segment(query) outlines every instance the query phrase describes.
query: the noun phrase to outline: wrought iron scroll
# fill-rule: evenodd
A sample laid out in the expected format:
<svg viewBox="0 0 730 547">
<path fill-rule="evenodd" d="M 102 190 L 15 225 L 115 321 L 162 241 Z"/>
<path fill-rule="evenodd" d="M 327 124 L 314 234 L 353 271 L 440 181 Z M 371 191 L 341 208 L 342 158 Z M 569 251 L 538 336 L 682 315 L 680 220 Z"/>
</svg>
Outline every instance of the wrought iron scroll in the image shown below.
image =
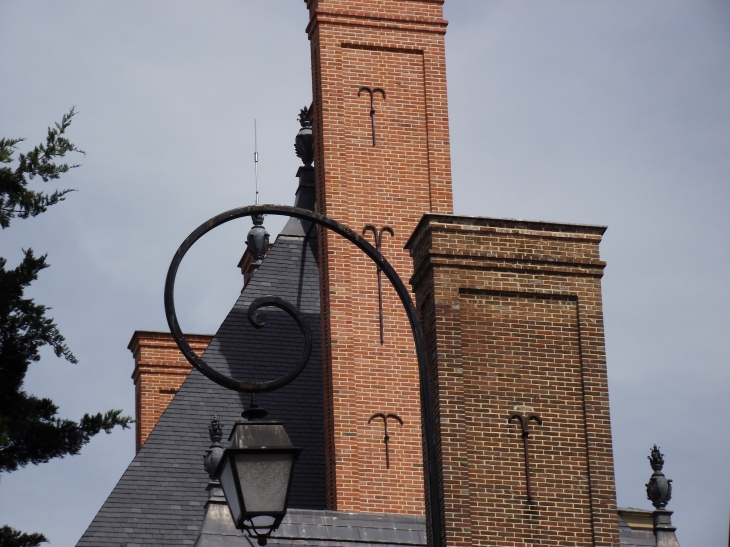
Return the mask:
<svg viewBox="0 0 730 547">
<path fill-rule="evenodd" d="M 384 437 L 383 441 L 385 446 L 386 460 L 386 467 L 388 470 L 390 466 L 389 449 L 389 441 L 390 437 L 388 433 L 388 419 L 392 418 L 399 422 L 402 427 L 403 425 L 403 421 L 400 417 L 395 414 L 390 413 L 386 414 L 382 413 L 374 413 L 368 421 L 368 425 L 376 418 L 382 418 L 384 425 Z"/>
<path fill-rule="evenodd" d="M 531 484 L 529 460 L 529 450 L 528 439 L 530 431 L 529 428 L 529 422 L 534 421 L 541 425 L 542 425 L 542 420 L 539 415 L 532 413 L 525 415 L 515 413 L 510 416 L 508 422 L 512 423 L 513 420 L 517 420 L 521 428 L 524 451 L 525 468 L 526 484 L 527 498 L 529 502 L 533 501 L 531 489 Z"/>
<path fill-rule="evenodd" d="M 382 253 L 382 244 L 383 234 L 386 232 L 393 236 L 394 236 L 394 230 L 389 226 L 382 226 L 379 231 L 373 224 L 367 224 L 363 229 L 362 233 L 364 237 L 368 231 L 372 231 L 375 241 L 377 250 Z M 379 313 L 380 343 L 384 345 L 384 327 L 383 306 L 382 283 L 381 270 L 379 266 L 377 269 L 378 287 Z"/>
<path fill-rule="evenodd" d="M 376 145 L 375 115 L 376 113 L 374 106 L 374 95 L 379 92 L 384 100 L 386 99 L 386 94 L 384 90 L 380 88 L 361 87 L 358 92 L 358 97 L 360 97 L 363 90 L 369 94 L 370 102 L 370 115 L 371 119 L 372 141 L 372 146 L 375 147 Z"/>
<path fill-rule="evenodd" d="M 195 353 L 185 338 L 176 316 L 174 300 L 174 288 L 176 275 L 183 257 L 196 241 L 208 232 L 227 222 L 247 216 L 272 214 L 307 220 L 334 232 L 351 242 L 367 255 L 383 272 L 392 285 L 403 305 L 410 324 L 414 340 L 419 372 L 421 409 L 424 444 L 424 475 L 427 506 L 427 522 L 433 547 L 442 547 L 444 543 L 439 497 L 437 455 L 435 437 L 435 420 L 432 402 L 425 341 L 415 306 L 405 285 L 394 269 L 375 247 L 351 229 L 323 215 L 307 210 L 289 206 L 275 205 L 255 205 L 232 209 L 209 219 L 190 234 L 177 251 L 168 270 L 165 287 L 164 300 L 167 319 L 172 335 L 183 354 L 193 366 L 217 383 L 236 389 L 242 384 L 224 376 L 207 366 Z M 251 391 L 247 388 L 240 391 Z"/>
<path fill-rule="evenodd" d="M 172 280 L 168 271 L 168 280 L 165 291 L 165 306 L 172 335 L 186 358 L 194 367 L 207 377 L 220 385 L 232 390 L 254 394 L 276 390 L 292 382 L 304 369 L 310 357 L 312 348 L 312 339 L 311 330 L 302 313 L 294 306 L 284 299 L 276 296 L 264 296 L 251 301 L 247 314 L 249 322 L 257 329 L 263 328 L 266 324 L 258 315 L 258 311 L 261 307 L 270 306 L 281 309 L 291 316 L 298 325 L 304 340 L 303 348 L 298 361 L 292 370 L 280 378 L 266 382 L 245 382 L 236 380 L 222 374 L 209 365 L 195 353 L 186 341 L 182 332 L 177 324 L 172 293 L 174 289 L 174 276 L 176 272 L 172 272 Z M 190 238 L 179 248 L 176 260 L 179 254 L 180 260 L 192 243 L 183 250 Z M 255 406 L 255 399 L 252 397 L 252 406 Z M 180 261 L 176 261 L 176 271 Z M 170 294 L 168 299 L 168 286 Z"/>
</svg>

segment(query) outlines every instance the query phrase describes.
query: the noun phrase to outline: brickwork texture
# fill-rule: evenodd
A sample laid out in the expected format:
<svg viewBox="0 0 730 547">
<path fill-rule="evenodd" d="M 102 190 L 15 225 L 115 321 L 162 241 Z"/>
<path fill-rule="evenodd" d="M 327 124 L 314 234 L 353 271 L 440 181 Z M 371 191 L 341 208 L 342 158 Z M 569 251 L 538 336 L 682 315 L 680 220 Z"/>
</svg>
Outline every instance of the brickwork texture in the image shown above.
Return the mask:
<svg viewBox="0 0 730 547">
<path fill-rule="evenodd" d="M 416 273 L 411 280 L 427 340 L 434 403 L 436 407 L 445 545 L 502 546 L 574 546 L 618 544 L 618 534 L 600 282 L 605 264 L 599 258 L 599 244 L 605 228 L 445 215 L 426 215 L 408 243 Z M 533 501 L 528 501 L 522 431 L 510 416 L 539 414 L 542 424 L 531 422 L 528 446 Z"/>
<path fill-rule="evenodd" d="M 135 365 L 132 377 L 135 387 L 136 453 L 140 450 L 162 415 L 193 368 L 179 350 L 170 333 L 146 331 L 135 331 L 128 346 L 134 357 Z M 213 335 L 186 335 L 187 340 L 195 352 L 200 355 L 207 347 Z"/>
<path fill-rule="evenodd" d="M 311 17 L 307 30 L 311 42 L 316 173 L 318 210 L 361 233 L 365 225 L 390 226 L 396 234 L 383 236 L 382 252 L 405 280 L 412 274 L 412 263 L 403 246 L 424 212 L 451 212 L 452 206 L 444 47 L 445 24 L 441 1 L 388 0 L 312 0 L 307 3 Z M 387 280 L 383 288 L 384 344 L 380 342 L 376 268 L 361 252 L 334 234 L 321 232 L 320 238 L 328 482 L 328 507 L 343 511 L 355 511 L 424 514 L 419 386 L 413 341 L 405 314 Z M 390 468 L 386 468 L 383 420 L 368 421 L 374 413 L 396 414 L 404 421 L 402 426 L 393 419 L 389 423 Z M 373 141 L 370 95 L 363 88 L 383 90 L 373 94 L 376 145 Z"/>
</svg>

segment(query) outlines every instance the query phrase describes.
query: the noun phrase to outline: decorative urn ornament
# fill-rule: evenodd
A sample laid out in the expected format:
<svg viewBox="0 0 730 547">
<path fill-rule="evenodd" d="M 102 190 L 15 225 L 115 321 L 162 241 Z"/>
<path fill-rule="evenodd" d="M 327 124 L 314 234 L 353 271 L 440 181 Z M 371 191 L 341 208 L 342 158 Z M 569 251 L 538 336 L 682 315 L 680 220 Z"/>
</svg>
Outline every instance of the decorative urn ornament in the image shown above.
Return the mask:
<svg viewBox="0 0 730 547">
<path fill-rule="evenodd" d="M 309 109 L 305 106 L 300 112 L 298 119 L 301 125 L 301 128 L 297 134 L 295 140 L 295 145 L 296 155 L 301 159 L 305 166 L 311 167 L 314 159 L 313 152 L 313 141 L 312 124 L 309 119 Z"/>
<path fill-rule="evenodd" d="M 651 466 L 654 472 L 646 485 L 648 501 L 651 501 L 654 507 L 661 510 L 665 509 L 671 498 L 671 494 L 672 488 L 671 484 L 672 480 L 666 478 L 662 471 L 664 463 L 664 456 L 656 445 L 654 445 L 648 458 Z"/>
<path fill-rule="evenodd" d="M 262 263 L 268 251 L 270 234 L 263 225 L 264 216 L 260 214 L 254 214 L 252 217 L 253 226 L 248 233 L 246 241 L 247 248 L 253 258 L 253 262 L 249 268 L 250 275 L 253 276 Z"/>
</svg>

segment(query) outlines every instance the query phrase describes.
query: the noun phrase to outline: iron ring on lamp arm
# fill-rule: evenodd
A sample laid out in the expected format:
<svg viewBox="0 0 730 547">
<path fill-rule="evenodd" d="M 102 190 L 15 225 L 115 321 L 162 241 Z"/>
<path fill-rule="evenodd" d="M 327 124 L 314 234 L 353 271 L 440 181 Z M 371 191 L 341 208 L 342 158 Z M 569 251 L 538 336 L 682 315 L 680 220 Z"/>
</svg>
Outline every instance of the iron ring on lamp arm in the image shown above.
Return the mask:
<svg viewBox="0 0 730 547">
<path fill-rule="evenodd" d="M 421 405 L 425 450 L 425 474 L 428 504 L 428 519 L 431 526 L 431 537 L 434 547 L 441 547 L 442 541 L 438 488 L 438 473 L 436 457 L 435 425 L 427 363 L 425 340 L 415 308 L 409 292 L 395 270 L 376 248 L 354 231 L 330 218 L 315 212 L 290 206 L 276 205 L 254 205 L 232 209 L 209 219 L 190 234 L 177 251 L 168 270 L 164 295 L 166 315 L 172 335 L 182 352 L 191 364 L 212 380 L 228 388 L 240 391 L 251 391 L 251 388 L 243 389 L 245 383 L 236 381 L 221 374 L 210 367 L 198 357 L 187 342 L 178 324 L 174 303 L 174 283 L 178 268 L 185 254 L 195 242 L 208 232 L 229 221 L 248 216 L 269 214 L 292 217 L 312 222 L 335 232 L 355 245 L 369 257 L 384 273 L 394 288 L 403 305 L 409 320 L 414 339 L 419 371 Z"/>
</svg>

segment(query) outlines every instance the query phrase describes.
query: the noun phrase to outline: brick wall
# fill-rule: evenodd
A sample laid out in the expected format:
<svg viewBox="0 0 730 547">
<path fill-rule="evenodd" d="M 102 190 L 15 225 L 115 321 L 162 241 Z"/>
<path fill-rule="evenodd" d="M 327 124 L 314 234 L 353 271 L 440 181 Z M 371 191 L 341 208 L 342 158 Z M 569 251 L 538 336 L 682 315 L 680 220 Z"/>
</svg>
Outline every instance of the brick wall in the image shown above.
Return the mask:
<svg viewBox="0 0 730 547">
<path fill-rule="evenodd" d="M 128 346 L 135 358 L 135 367 L 132 376 L 135 388 L 136 451 L 139 451 L 165 410 L 192 369 L 190 365 L 178 348 L 169 332 L 135 331 Z M 212 339 L 212 335 L 185 335 L 188 341 L 195 352 L 200 354 L 205 350 Z"/>
<path fill-rule="evenodd" d="M 599 244 L 605 228 L 443 215 L 426 215 L 407 244 L 413 256 L 416 273 L 411 280 L 427 340 L 434 399 L 438 417 L 437 425 L 446 545 L 559 546 L 617 545 L 618 537 L 600 282 L 605 264 L 599 258 Z M 540 415 L 543 425 L 532 423 L 528 441 L 533 502 L 527 500 L 525 464 L 521 428 L 508 420 L 513 413 Z"/>
<path fill-rule="evenodd" d="M 310 14 L 309 33 L 312 57 L 317 210 L 361 232 L 366 224 L 392 227 L 396 234 L 383 236 L 382 252 L 405 280 L 412 274 L 412 263 L 403 246 L 424 212 L 451 212 L 452 204 L 444 46 L 446 23 L 442 16 L 442 0 L 311 0 L 307 2 Z M 380 342 L 376 269 L 361 252 L 331 233 L 320 233 L 328 488 L 328 505 L 333 510 L 423 514 L 423 481 L 418 377 L 412 338 L 404 311 L 386 280 L 383 290 L 384 344 Z M 383 420 L 367 422 L 374 413 L 398 414 L 404 425 L 389 421 L 390 469 L 386 468 Z M 360 88 L 382 89 L 385 95 L 374 92 L 376 146 L 373 141 L 369 94 Z"/>
</svg>

